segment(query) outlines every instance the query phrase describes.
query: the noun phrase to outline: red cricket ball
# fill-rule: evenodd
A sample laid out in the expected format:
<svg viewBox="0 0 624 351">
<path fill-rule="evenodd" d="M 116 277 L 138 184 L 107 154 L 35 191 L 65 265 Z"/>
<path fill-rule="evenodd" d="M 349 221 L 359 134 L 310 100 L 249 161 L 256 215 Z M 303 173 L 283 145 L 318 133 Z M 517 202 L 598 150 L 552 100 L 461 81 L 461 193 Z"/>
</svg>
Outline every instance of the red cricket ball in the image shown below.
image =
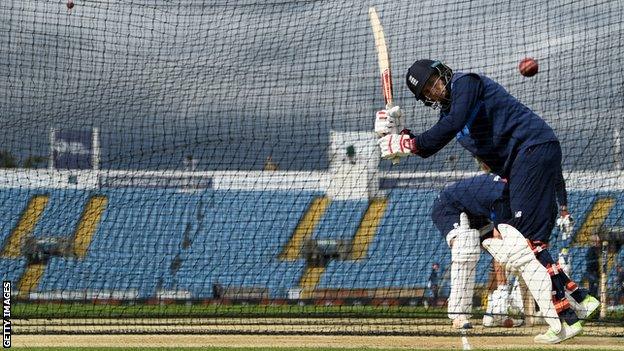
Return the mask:
<svg viewBox="0 0 624 351">
<path fill-rule="evenodd" d="M 528 57 L 521 60 L 518 66 L 519 71 L 522 75 L 527 77 L 531 77 L 538 73 L 538 68 L 539 68 L 538 64 L 536 60 L 530 57 Z"/>
<path fill-rule="evenodd" d="M 514 322 L 513 319 L 508 317 L 503 322 L 503 327 L 508 328 L 512 328 L 514 326 Z"/>
</svg>

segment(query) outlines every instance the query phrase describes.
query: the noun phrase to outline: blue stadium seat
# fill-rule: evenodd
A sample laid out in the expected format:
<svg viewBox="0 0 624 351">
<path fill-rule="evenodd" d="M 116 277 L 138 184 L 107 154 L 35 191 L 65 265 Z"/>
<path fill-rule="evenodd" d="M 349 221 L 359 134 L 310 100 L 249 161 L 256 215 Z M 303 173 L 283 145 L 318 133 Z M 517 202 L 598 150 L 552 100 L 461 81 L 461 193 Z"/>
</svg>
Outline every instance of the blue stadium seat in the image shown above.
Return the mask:
<svg viewBox="0 0 624 351">
<path fill-rule="evenodd" d="M 4 243 L 15 227 L 20 219 L 22 214 L 26 207 L 31 196 L 40 193 L 35 190 L 9 189 L 1 189 L 0 194 L 0 242 Z"/>
<path fill-rule="evenodd" d="M 34 230 L 33 236 L 56 236 L 71 237 L 75 232 L 77 225 L 80 220 L 89 196 L 88 192 L 77 190 L 55 190 L 49 191 L 49 196 L 47 205 L 43 213 Z"/>
<path fill-rule="evenodd" d="M 288 289 L 297 286 L 306 264 L 301 260 L 294 262 L 278 262 L 277 257 L 292 234 L 300 218 L 315 195 L 311 193 L 304 194 L 277 192 L 238 192 L 229 192 L 207 210 L 216 217 L 211 218 L 207 216 L 204 230 L 200 230 L 194 238 L 193 245 L 186 250 L 181 250 L 182 264 L 174 279 L 176 288 L 189 290 L 199 297 L 212 297 L 212 285 L 217 282 L 225 287 L 233 286 L 242 287 L 267 287 L 271 297 L 285 297 Z M 249 206 L 253 203 L 253 211 Z"/>
<path fill-rule="evenodd" d="M 108 289 L 113 288 L 121 290 L 138 289 L 141 297 L 153 296 L 159 277 L 166 276 L 176 251 L 180 246 L 185 228 L 183 212 L 186 199 L 182 196 L 173 196 L 165 191 L 147 190 L 135 191 L 123 190 L 115 190 L 107 193 L 109 201 L 97 231 L 92 240 L 87 256 L 83 259 L 52 259 L 46 269 L 39 291 L 62 290 L 68 285 L 78 289 Z"/>
<path fill-rule="evenodd" d="M 447 268 L 450 261 L 450 253 L 444 240 L 429 219 L 429 211 L 436 194 L 424 191 L 405 190 L 395 191 L 390 194 L 388 206 L 379 228 L 369 248 L 369 256 L 364 260 L 355 262 L 349 261 L 338 261 L 329 263 L 318 287 L 328 288 L 422 287 L 426 285 L 431 269 L 431 263 L 435 261 Z M 343 225 L 337 222 L 333 225 Z"/>
<path fill-rule="evenodd" d="M 153 297 L 157 289 L 188 290 L 197 298 L 212 297 L 212 285 L 218 283 L 226 287 L 263 287 L 268 289 L 271 297 L 285 297 L 289 289 L 297 286 L 305 269 L 304 260 L 281 262 L 278 257 L 317 192 L 303 192 L 223 190 L 208 190 L 195 193 L 179 193 L 174 190 L 129 188 L 98 191 L 110 200 L 84 259 L 52 258 L 45 272 L 39 291 L 74 289 L 136 289 L 141 297 Z M 357 261 L 331 261 L 320 279 L 319 288 L 417 288 L 426 286 L 433 261 L 441 264 L 442 272 L 450 267 L 450 252 L 443 238 L 428 217 L 437 191 L 395 189 L 390 192 L 388 205 L 377 232 L 370 244 L 367 258 Z M 40 235 L 46 232 L 62 235 L 72 232 L 91 192 L 75 190 L 69 191 L 50 190 L 50 203 L 35 231 Z M 315 238 L 351 239 L 368 205 L 367 201 L 333 201 L 313 234 Z M 4 216 L 2 236 L 6 239 L 33 192 L 13 190 L 0 193 L 0 215 Z M 580 282 L 585 269 L 585 248 L 572 247 L 570 251 L 573 279 Z M 595 199 L 589 194 L 574 192 L 570 194 L 570 207 L 579 214 L 589 209 Z M 492 259 L 484 253 L 478 263 L 477 284 L 486 284 Z M 608 218 L 610 225 L 619 225 L 621 219 L 612 212 Z M 551 251 L 556 259 L 560 243 L 554 240 Z M 18 260 L 0 261 L 5 268 L 22 261 Z M 623 202 L 620 196 L 616 209 L 620 210 Z M 22 275 L 17 268 L 15 277 Z"/>
<path fill-rule="evenodd" d="M 11 281 L 13 284 L 13 289 L 17 290 L 17 283 L 20 279 L 26 267 L 26 260 L 22 258 L 16 259 L 12 259 L 0 258 L 0 274 L 3 281 Z"/>
<path fill-rule="evenodd" d="M 368 207 L 368 201 L 344 200 L 337 200 L 330 203 L 324 215 L 315 229 L 313 235 L 313 239 L 324 239 L 347 240 L 352 240 Z"/>
<path fill-rule="evenodd" d="M 280 262 L 276 259 L 314 195 L 278 192 L 208 191 L 196 194 L 181 194 L 171 190 L 143 189 L 117 189 L 104 192 L 108 197 L 109 203 L 84 260 L 53 258 L 47 267 L 39 291 L 71 289 L 83 290 L 114 289 L 118 290 L 137 289 L 140 297 L 153 297 L 157 288 L 191 290 L 198 297 L 211 297 L 213 282 L 219 282 L 225 285 L 267 287 L 272 297 L 284 297 L 288 288 L 297 286 L 305 265 L 304 261 Z M 177 271 L 172 265 L 176 255 L 181 261 Z M 182 247 L 185 238 L 190 242 L 190 246 Z M 61 202 L 49 202 L 54 207 Z"/>
</svg>

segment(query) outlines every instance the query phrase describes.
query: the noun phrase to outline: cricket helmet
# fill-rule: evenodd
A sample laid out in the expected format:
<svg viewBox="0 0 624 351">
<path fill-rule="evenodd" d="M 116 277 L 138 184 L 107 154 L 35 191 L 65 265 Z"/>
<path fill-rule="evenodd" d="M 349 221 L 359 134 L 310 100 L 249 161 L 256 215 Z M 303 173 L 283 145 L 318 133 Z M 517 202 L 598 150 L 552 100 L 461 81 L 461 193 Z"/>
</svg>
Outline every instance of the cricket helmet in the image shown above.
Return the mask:
<svg viewBox="0 0 624 351">
<path fill-rule="evenodd" d="M 427 106 L 436 106 L 436 102 L 428 100 L 423 94 L 423 89 L 431 77 L 435 74 L 444 80 L 448 88 L 452 75 L 452 70 L 447 66 L 441 62 L 436 60 L 422 59 L 415 61 L 408 70 L 406 77 L 406 83 L 411 92 L 415 95 L 416 99 L 423 102 Z"/>
</svg>

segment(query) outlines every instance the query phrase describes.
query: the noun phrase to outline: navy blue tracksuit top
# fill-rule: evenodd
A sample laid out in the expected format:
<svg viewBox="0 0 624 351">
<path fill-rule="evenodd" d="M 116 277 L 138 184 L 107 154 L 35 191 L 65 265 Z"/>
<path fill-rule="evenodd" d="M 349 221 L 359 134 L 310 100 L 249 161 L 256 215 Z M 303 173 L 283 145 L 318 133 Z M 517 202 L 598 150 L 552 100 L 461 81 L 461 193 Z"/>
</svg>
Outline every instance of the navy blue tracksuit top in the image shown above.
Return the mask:
<svg viewBox="0 0 624 351">
<path fill-rule="evenodd" d="M 439 121 L 431 128 L 422 134 L 415 136 L 418 156 L 429 157 L 441 149 L 454 138 L 474 156 L 487 165 L 494 173 L 504 177 L 508 177 L 514 159 L 518 151 L 536 145 L 558 140 L 550 126 L 540 117 L 506 91 L 502 86 L 485 76 L 472 73 L 454 73 L 450 83 L 451 103 L 449 108 L 441 111 Z"/>
</svg>

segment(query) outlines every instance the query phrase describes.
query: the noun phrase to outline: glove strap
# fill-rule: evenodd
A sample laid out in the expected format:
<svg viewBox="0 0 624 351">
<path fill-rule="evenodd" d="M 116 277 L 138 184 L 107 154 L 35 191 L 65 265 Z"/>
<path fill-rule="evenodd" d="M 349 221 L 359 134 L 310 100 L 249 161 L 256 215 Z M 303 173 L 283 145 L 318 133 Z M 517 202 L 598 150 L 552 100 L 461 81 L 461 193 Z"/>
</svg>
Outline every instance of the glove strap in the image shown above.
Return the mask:
<svg viewBox="0 0 624 351">
<path fill-rule="evenodd" d="M 414 134 L 412 134 L 411 130 L 407 129 L 403 129 L 402 131 L 401 129 L 400 135 L 406 135 L 410 137 L 408 147 L 413 154 L 417 154 L 418 152 L 416 144 L 416 138 Z M 401 145 L 401 146 L 403 150 L 403 145 Z"/>
<path fill-rule="evenodd" d="M 410 130 L 406 128 L 406 129 L 401 130 L 399 134 L 402 135 L 409 135 L 411 139 L 412 138 L 415 138 L 415 136 L 416 135 L 412 134 L 411 130 Z"/>
</svg>

